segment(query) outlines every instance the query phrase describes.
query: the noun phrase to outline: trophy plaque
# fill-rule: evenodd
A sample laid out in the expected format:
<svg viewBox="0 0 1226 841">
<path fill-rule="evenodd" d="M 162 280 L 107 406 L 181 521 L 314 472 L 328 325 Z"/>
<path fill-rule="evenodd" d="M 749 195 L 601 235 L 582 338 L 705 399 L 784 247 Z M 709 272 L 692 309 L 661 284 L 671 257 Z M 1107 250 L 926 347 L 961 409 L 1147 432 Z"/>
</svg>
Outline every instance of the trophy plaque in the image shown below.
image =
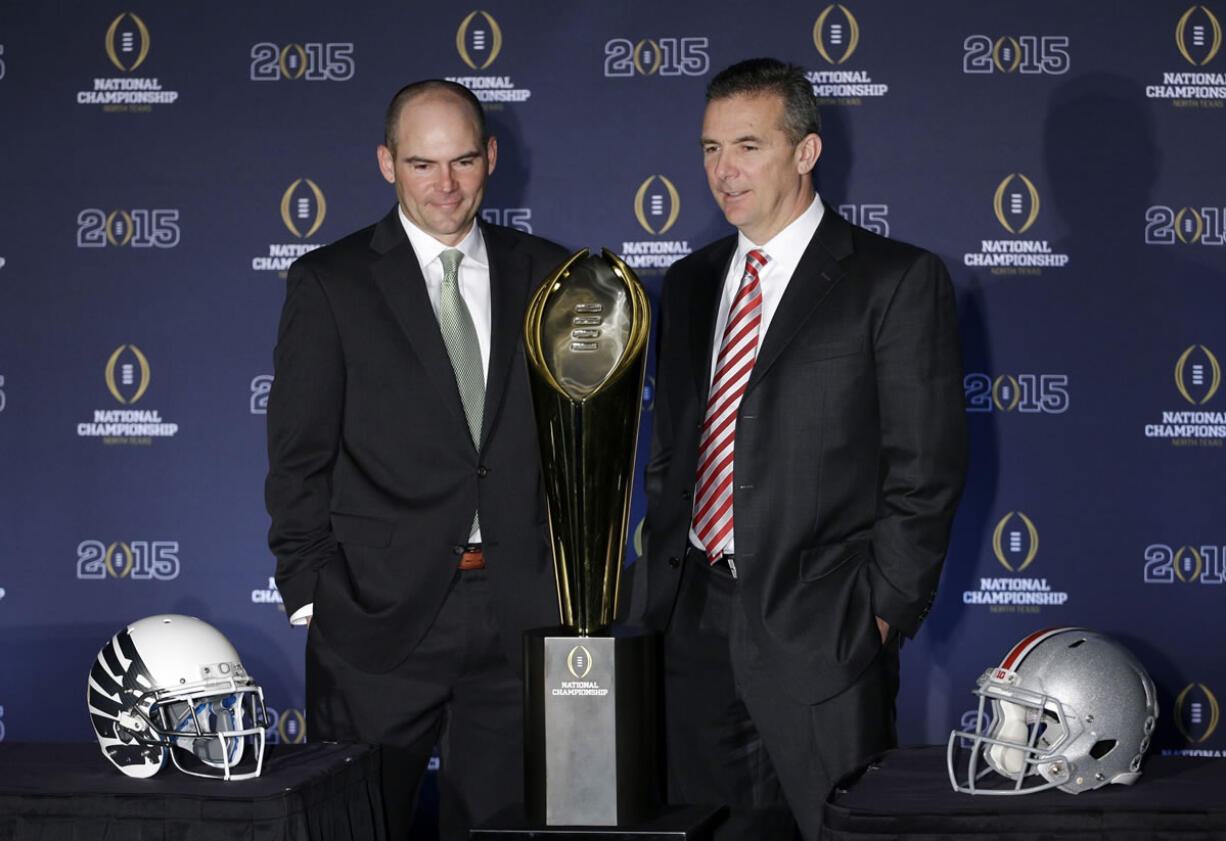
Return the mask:
<svg viewBox="0 0 1226 841">
<path fill-rule="evenodd" d="M 529 631 L 525 636 L 525 793 L 528 819 L 547 825 L 615 826 L 640 819 L 656 804 L 659 775 L 658 655 L 656 635 L 613 627 L 626 543 L 650 321 L 650 305 L 641 284 L 623 261 L 605 249 L 598 258 L 584 249 L 573 255 L 541 284 L 528 307 L 524 338 L 540 448 L 562 627 Z"/>
</svg>

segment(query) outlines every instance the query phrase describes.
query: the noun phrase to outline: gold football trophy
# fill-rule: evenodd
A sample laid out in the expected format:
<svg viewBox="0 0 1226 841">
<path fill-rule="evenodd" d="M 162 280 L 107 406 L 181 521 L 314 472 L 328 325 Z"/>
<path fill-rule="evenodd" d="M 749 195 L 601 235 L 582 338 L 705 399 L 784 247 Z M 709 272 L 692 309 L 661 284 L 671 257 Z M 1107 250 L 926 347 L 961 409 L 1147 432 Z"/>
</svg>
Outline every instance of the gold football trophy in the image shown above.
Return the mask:
<svg viewBox="0 0 1226 841">
<path fill-rule="evenodd" d="M 527 631 L 525 635 L 525 800 L 529 819 L 548 825 L 621 826 L 644 818 L 659 800 L 658 637 L 642 631 L 613 626 L 626 543 L 650 321 L 650 305 L 644 289 L 626 263 L 605 249 L 598 258 L 584 249 L 573 255 L 543 282 L 528 306 L 524 334 L 530 384 L 537 424 L 562 627 Z"/>
<path fill-rule="evenodd" d="M 650 305 L 642 285 L 624 262 L 606 249 L 599 259 L 583 248 L 552 273 L 539 288 L 527 309 L 525 340 L 534 408 L 536 414 L 562 624 L 577 636 L 597 635 L 611 627 L 618 600 L 618 586 L 624 559 L 650 320 Z"/>
</svg>

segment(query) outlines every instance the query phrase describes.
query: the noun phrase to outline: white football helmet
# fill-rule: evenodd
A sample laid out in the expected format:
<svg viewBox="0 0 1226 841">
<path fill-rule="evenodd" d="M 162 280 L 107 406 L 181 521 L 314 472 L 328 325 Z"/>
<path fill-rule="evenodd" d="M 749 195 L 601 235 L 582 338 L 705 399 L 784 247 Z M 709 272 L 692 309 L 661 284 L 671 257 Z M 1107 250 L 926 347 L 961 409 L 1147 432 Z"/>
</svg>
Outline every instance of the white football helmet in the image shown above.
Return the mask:
<svg viewBox="0 0 1226 841">
<path fill-rule="evenodd" d="M 99 653 L 89 675 L 86 701 L 102 753 L 125 775 L 147 779 L 162 768 L 168 753 L 178 770 L 196 776 L 238 780 L 255 777 L 261 774 L 267 722 L 262 690 L 246 672 L 234 647 L 217 629 L 195 617 L 168 614 L 145 617 L 118 631 Z"/>
<path fill-rule="evenodd" d="M 1149 746 L 1159 711 L 1153 682 L 1140 662 L 1120 644 L 1101 634 L 1081 628 L 1062 627 L 1039 631 L 1024 638 L 1011 649 L 999 666 L 987 669 L 977 682 L 978 714 L 974 731 L 952 731 L 947 746 L 947 768 L 954 790 L 972 794 L 1022 794 L 1054 788 L 1074 794 L 1112 783 L 1133 784 L 1140 775 L 1142 758 Z M 1034 784 L 1022 786 L 1029 776 Z"/>
</svg>

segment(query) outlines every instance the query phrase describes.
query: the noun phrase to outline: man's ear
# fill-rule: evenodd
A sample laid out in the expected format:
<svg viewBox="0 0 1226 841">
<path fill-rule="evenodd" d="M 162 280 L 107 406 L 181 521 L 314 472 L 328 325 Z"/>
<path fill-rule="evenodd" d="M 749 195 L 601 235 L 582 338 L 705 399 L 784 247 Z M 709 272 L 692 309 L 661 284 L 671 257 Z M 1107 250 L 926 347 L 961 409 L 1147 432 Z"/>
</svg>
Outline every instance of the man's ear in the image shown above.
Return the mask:
<svg viewBox="0 0 1226 841">
<path fill-rule="evenodd" d="M 799 174 L 807 174 L 812 171 L 820 157 L 823 148 L 820 136 L 815 133 L 810 133 L 801 140 L 796 149 L 796 163 Z"/>
<path fill-rule="evenodd" d="M 486 158 L 487 156 L 487 174 L 492 173 L 495 168 L 497 157 L 497 142 L 495 136 L 490 136 L 487 141 Z"/>
<path fill-rule="evenodd" d="M 385 180 L 393 184 L 395 180 L 395 164 L 392 151 L 385 144 L 380 144 L 377 148 L 377 157 L 380 170 Z"/>
</svg>

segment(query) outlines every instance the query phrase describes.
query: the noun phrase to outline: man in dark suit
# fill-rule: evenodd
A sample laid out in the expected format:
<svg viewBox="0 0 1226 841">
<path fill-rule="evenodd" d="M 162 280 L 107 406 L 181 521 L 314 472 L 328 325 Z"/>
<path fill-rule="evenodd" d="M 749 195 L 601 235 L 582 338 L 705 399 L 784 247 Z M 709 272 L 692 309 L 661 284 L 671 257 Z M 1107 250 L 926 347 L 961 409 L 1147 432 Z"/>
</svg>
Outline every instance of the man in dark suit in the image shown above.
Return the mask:
<svg viewBox="0 0 1226 841">
<path fill-rule="evenodd" d="M 440 834 L 443 839 L 467 838 L 467 827 L 522 799 L 520 636 L 525 628 L 557 623 L 557 607 L 521 333 L 525 308 L 535 286 L 568 255 L 560 246 L 524 233 L 475 221 L 488 175 L 498 154 L 476 97 L 458 84 L 432 80 L 402 88 L 389 106 L 378 166 L 397 192 L 398 206 L 379 222 L 301 258 L 291 266 L 275 354 L 275 379 L 267 412 L 270 467 L 266 489 L 278 586 L 293 623 L 309 623 L 307 646 L 307 720 L 311 739 L 367 742 L 382 746 L 384 803 L 390 838 L 400 841 L 409 834 L 418 788 L 436 744 L 440 757 Z"/>
<path fill-rule="evenodd" d="M 670 796 L 678 802 L 723 802 L 733 807 L 721 838 L 792 838 L 794 817 L 806 839 L 817 838 L 823 799 L 836 780 L 872 754 L 894 745 L 899 636 L 914 635 L 932 602 L 964 476 L 966 441 L 955 296 L 947 272 L 934 255 L 850 225 L 816 196 L 811 173 L 822 151 L 816 103 L 801 68 L 757 58 L 726 69 L 709 84 L 701 140 L 709 186 L 729 222 L 740 230 L 676 263 L 665 276 L 660 306 L 657 391 L 651 459 L 647 467 L 647 553 L 635 575 L 631 617 L 664 631 Z"/>
</svg>

